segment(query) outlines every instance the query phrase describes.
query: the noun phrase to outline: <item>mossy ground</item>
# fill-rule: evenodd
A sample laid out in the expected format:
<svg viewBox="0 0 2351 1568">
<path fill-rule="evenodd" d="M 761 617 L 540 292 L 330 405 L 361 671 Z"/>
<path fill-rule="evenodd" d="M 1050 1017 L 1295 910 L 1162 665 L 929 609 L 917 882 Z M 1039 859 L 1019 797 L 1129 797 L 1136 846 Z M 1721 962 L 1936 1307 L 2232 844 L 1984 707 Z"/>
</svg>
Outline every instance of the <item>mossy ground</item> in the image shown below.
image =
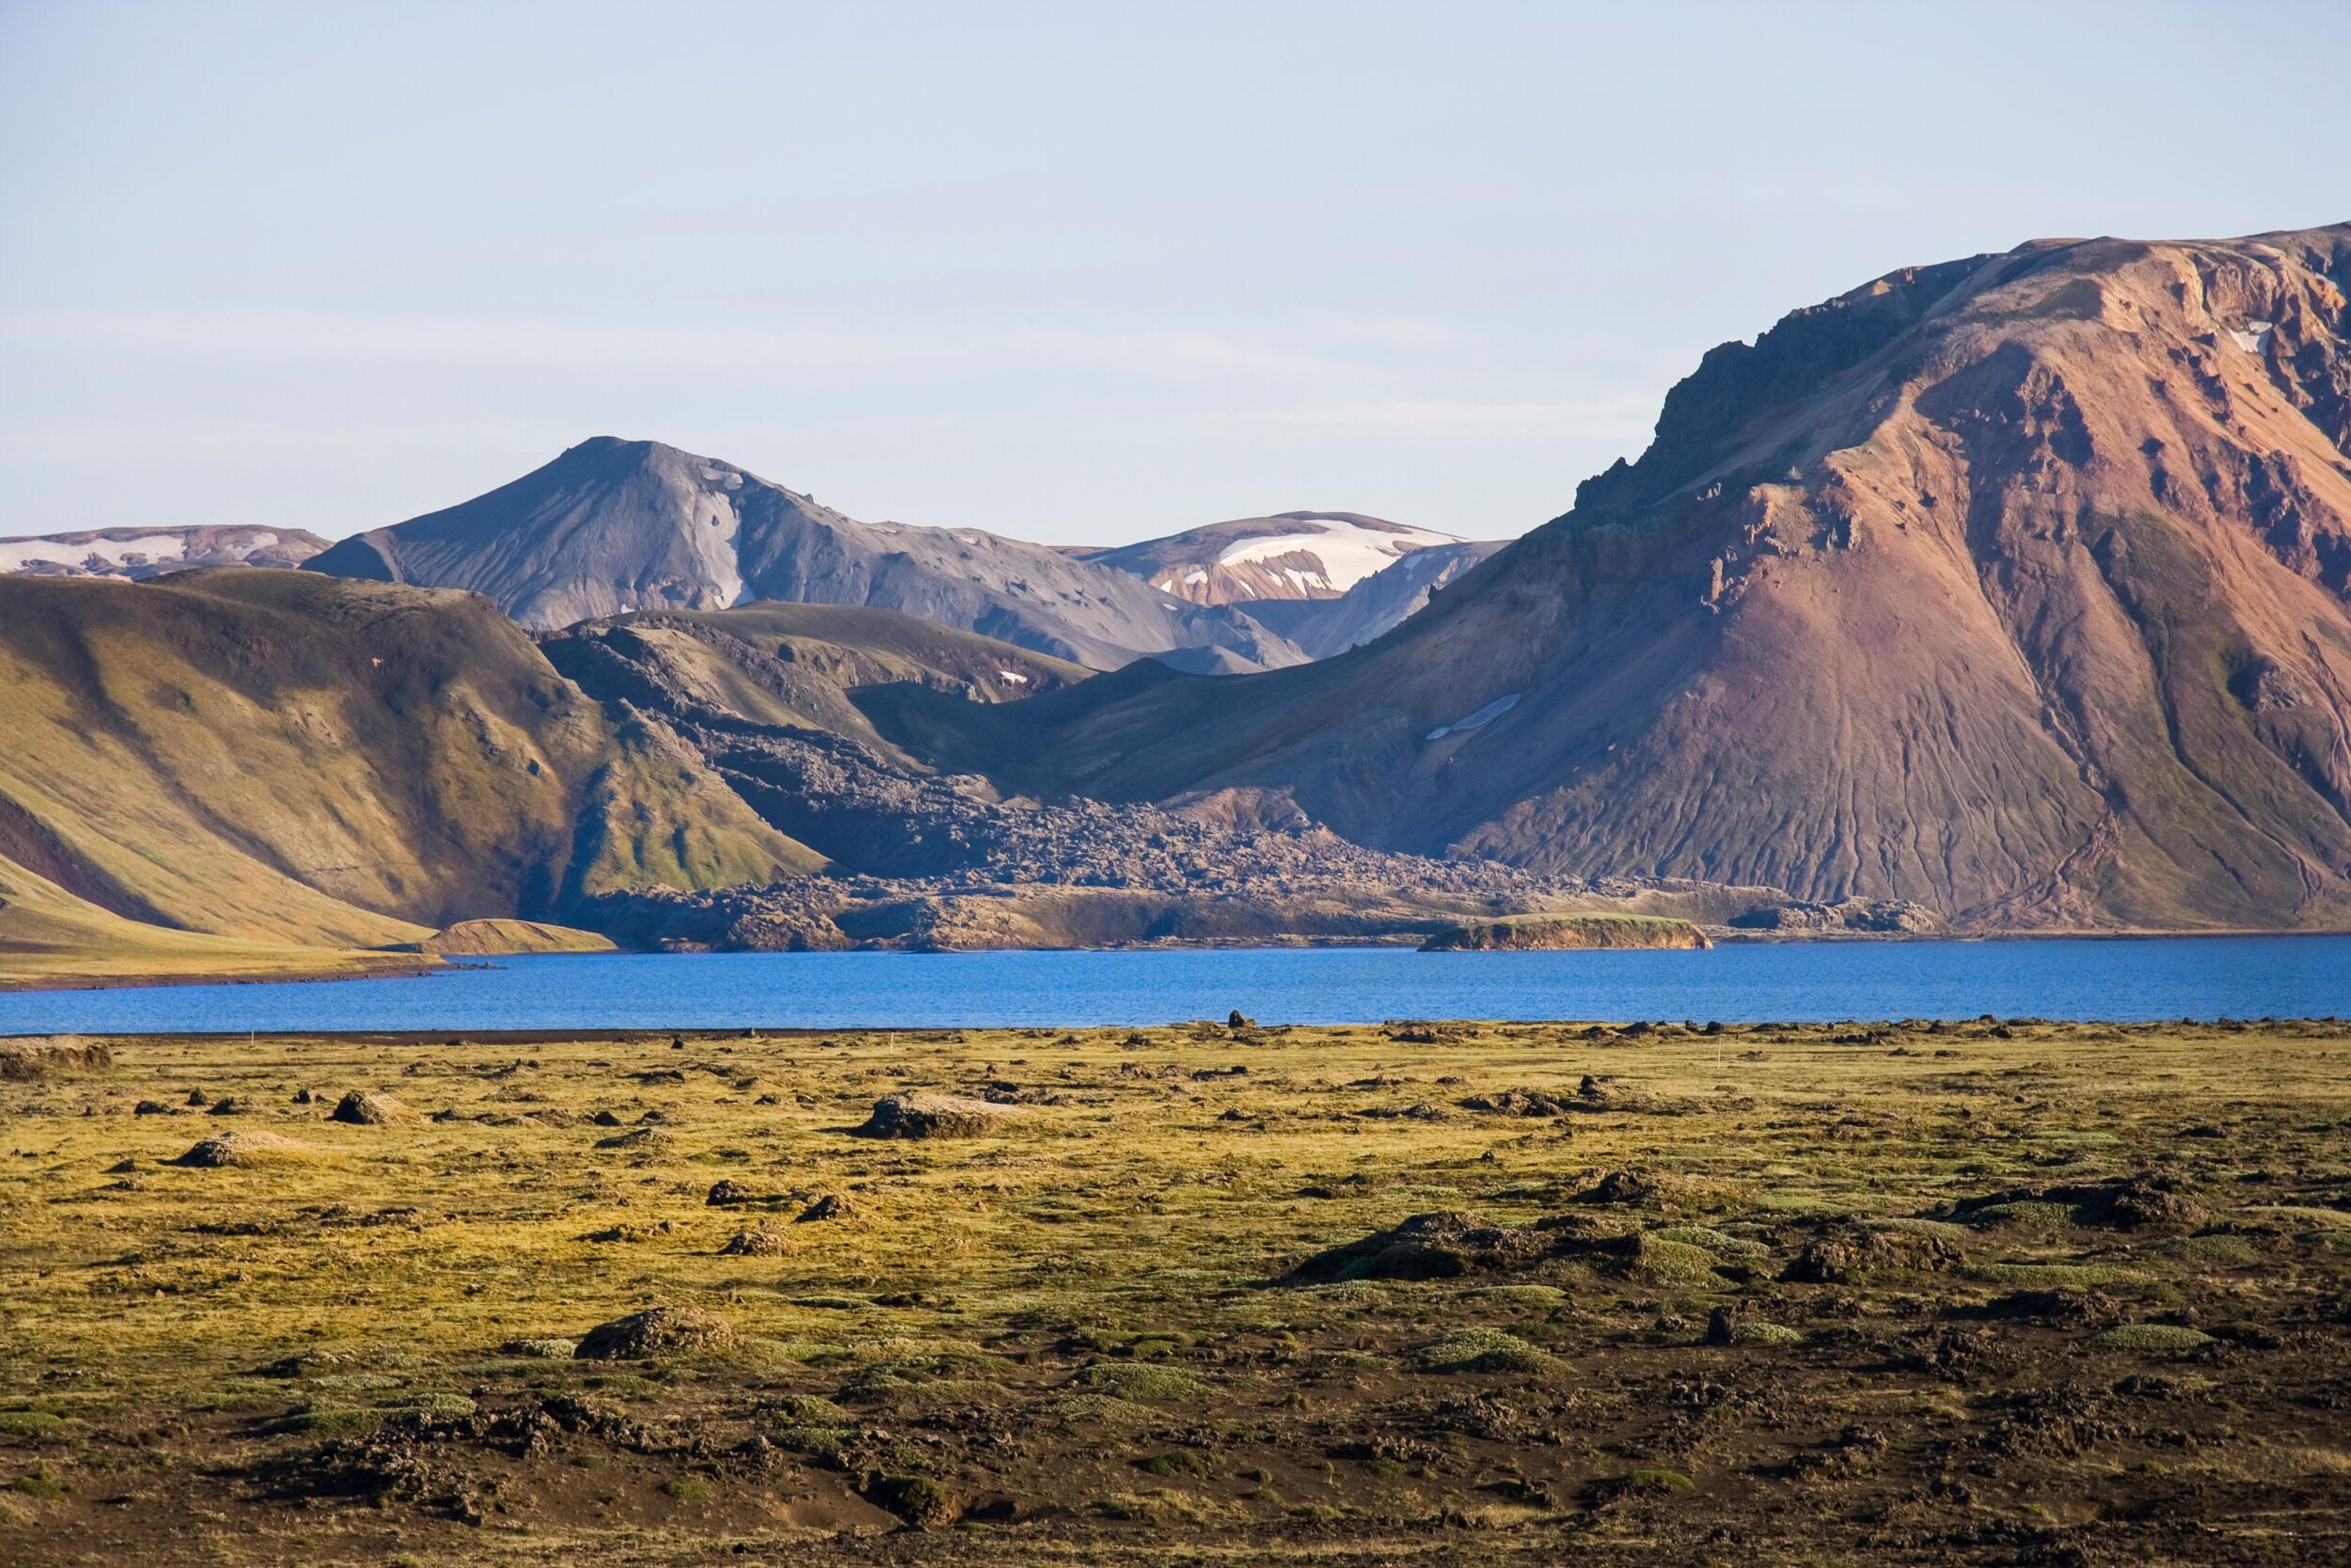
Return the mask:
<svg viewBox="0 0 2351 1568">
<path fill-rule="evenodd" d="M 2351 1541 L 2351 1030 L 2329 1024 L 2189 1029 L 2011 1025 L 1643 1030 L 1579 1026 L 859 1033 L 113 1040 L 114 1068 L 0 1088 L 0 1560 L 15 1563 L 697 1563 L 749 1561 L 1658 1563 L 2340 1562 Z M 1561 1237 L 1560 1247 L 1510 1270 L 1291 1289 L 1273 1283 L 1305 1256 L 1436 1208 Z M 1961 1200 L 2137 1174 L 2194 1196 L 2194 1223 L 2135 1230 L 2081 1226 L 2053 1209 L 1951 1224 Z M 724 1353 L 635 1363 L 563 1360 L 547 1345 L 655 1303 L 717 1312 L 739 1336 Z M 883 1144 L 850 1135 L 879 1094 L 916 1088 L 1017 1095 L 1031 1111 L 977 1139 Z M 182 1169 L 163 1163 L 224 1126 L 277 1130 L 322 1154 L 269 1168 Z M 1586 1073 L 1614 1078 L 1608 1101 L 1555 1120 L 1473 1113 L 1458 1101 L 1521 1086 L 1571 1099 Z M 433 1119 L 346 1127 L 326 1113 L 347 1089 L 388 1090 Z M 1599 1202 L 1602 1174 L 1631 1168 L 1652 1178 L 1641 1202 Z M 747 1228 L 780 1237 L 780 1251 L 721 1254 Z M 848 1218 L 798 1222 L 823 1193 L 850 1198 Z M 597 1113 L 664 1136 L 617 1148 Z M 1716 1306 L 1743 1325 L 1728 1346 L 1704 1343 Z M 214 1118 L 190 1091 L 256 1107 Z M 708 1206 L 722 1177 L 753 1200 Z"/>
</svg>

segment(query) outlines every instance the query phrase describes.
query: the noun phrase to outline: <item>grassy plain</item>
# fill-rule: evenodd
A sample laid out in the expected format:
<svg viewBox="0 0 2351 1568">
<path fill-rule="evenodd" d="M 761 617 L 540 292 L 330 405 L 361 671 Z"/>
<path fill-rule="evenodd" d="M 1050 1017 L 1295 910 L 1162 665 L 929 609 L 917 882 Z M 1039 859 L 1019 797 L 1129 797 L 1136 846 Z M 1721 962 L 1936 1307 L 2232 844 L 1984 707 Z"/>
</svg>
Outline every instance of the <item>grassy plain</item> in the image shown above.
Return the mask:
<svg viewBox="0 0 2351 1568">
<path fill-rule="evenodd" d="M 1986 1022 L 1931 1027 L 1477 1025 L 802 1034 L 119 1039 L 112 1067 L 0 1086 L 0 1559 L 12 1563 L 2283 1563 L 2351 1559 L 2351 1025 L 2108 1027 Z M 877 1096 L 915 1089 L 991 1094 L 1008 1109 L 983 1135 L 909 1142 L 856 1136 Z M 590 1327 L 654 1305 L 696 1309 L 719 1341 L 646 1360 L 569 1357 Z M 299 1146 L 251 1165 L 199 1169 L 169 1163 L 225 1132 L 274 1133 Z M 329 1119 L 349 1091 L 395 1097 L 376 1125 Z"/>
</svg>

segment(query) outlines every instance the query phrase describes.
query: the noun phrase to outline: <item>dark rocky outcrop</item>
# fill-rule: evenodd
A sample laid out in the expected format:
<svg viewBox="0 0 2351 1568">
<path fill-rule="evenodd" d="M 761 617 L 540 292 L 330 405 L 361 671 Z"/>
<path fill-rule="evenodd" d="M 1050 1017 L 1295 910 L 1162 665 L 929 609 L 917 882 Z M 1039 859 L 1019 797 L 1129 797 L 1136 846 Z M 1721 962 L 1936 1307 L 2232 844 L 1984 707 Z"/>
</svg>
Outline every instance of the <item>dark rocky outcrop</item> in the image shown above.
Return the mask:
<svg viewBox="0 0 2351 1568">
<path fill-rule="evenodd" d="M 576 1353 L 579 1359 L 650 1359 L 661 1356 L 726 1351 L 737 1344 L 737 1333 L 724 1317 L 694 1307 L 659 1306 L 598 1324 L 579 1341 Z"/>
<path fill-rule="evenodd" d="M 982 1099 L 935 1093 L 916 1092 L 885 1096 L 875 1103 L 870 1119 L 856 1131 L 867 1137 L 916 1139 L 979 1136 L 997 1130 L 1008 1117 L 1020 1113 L 1018 1108 Z"/>
</svg>

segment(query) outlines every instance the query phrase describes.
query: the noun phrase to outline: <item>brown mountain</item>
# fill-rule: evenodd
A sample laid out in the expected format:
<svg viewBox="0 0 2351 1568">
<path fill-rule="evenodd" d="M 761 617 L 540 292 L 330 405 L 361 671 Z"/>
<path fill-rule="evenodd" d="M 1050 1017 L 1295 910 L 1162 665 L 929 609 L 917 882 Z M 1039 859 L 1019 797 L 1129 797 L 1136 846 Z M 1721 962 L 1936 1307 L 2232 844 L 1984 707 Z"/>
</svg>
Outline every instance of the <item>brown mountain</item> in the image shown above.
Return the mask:
<svg viewBox="0 0 2351 1568">
<path fill-rule="evenodd" d="M 309 560 L 308 570 L 352 578 L 467 589 L 486 595 L 526 627 L 549 629 L 636 611 L 715 610 L 767 600 L 887 609 L 1105 670 L 1150 655 L 1200 673 L 1247 671 L 1304 662 L 1302 653 L 1244 616 L 1160 592 L 1127 573 L 1050 549 L 977 530 L 862 522 L 735 466 L 652 442 L 600 437 L 580 444 L 534 473 L 459 506 L 350 538 Z"/>
<path fill-rule="evenodd" d="M 590 699 L 555 672 L 522 631 L 474 595 L 342 580 L 307 573 L 226 568 L 140 583 L 103 579 L 0 578 L 0 983 L 57 971 L 136 973 L 297 967 L 289 949 L 383 947 L 467 917 L 547 914 L 614 890 L 776 882 L 820 868 L 823 859 L 766 825 L 657 719 Z"/>
<path fill-rule="evenodd" d="M 1288 789 L 1311 814 L 1364 843 L 1489 855 L 1529 867 L 1775 884 L 1812 899 L 1910 898 L 1975 925 L 2046 927 L 2304 927 L 2351 925 L 2351 225 L 2220 242 L 2053 241 L 1893 274 L 1713 351 L 1667 398 L 1650 449 L 1581 486 L 1574 509 L 1487 562 L 1373 646 L 1302 668 L 1216 684 L 1132 671 L 1008 710 L 930 704 L 902 716 L 907 735 L 1022 786 L 1148 800 L 1215 786 Z"/>
</svg>

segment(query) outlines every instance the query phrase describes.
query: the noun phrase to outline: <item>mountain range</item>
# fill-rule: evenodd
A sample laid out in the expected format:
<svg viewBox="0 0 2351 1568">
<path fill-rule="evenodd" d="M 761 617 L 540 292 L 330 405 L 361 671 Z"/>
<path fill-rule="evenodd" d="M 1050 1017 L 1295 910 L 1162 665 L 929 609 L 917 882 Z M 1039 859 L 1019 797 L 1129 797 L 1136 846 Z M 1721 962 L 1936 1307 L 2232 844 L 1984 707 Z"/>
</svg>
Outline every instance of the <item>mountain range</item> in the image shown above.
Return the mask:
<svg viewBox="0 0 2351 1568">
<path fill-rule="evenodd" d="M 2351 905 L 2351 224 L 2215 242 L 2053 241 L 1893 273 L 1712 351 L 1667 395 L 1648 449 L 1582 484 L 1572 509 L 1513 544 L 1476 544 L 1340 512 L 1243 519 L 1120 550 L 1056 550 L 974 531 L 857 522 L 735 467 L 652 443 L 596 439 L 489 496 L 325 549 L 302 572 L 203 570 L 142 582 L 20 574 L 0 582 L 0 960 L 68 964 L 76 943 L 178 953 L 209 942 L 382 949 L 469 916 L 563 917 L 642 945 L 1010 944 L 1404 934 L 1444 916 L 1592 909 L 1678 915 L 1726 928 L 1996 931 L 2344 928 Z"/>
<path fill-rule="evenodd" d="M 2351 224 L 2224 242 L 2051 241 L 1891 274 L 1714 351 L 1668 394 L 1650 448 L 1581 486 L 1574 507 L 1441 590 L 1429 608 L 1367 648 L 1239 684 L 1094 682 L 1051 707 L 925 715 L 938 752 L 987 760 L 1011 787 L 1144 800 L 1204 789 L 1277 789 L 1355 842 L 1525 865 L 1771 884 L 1809 900 L 1907 899 L 1979 928 L 2302 928 L 2351 924 Z"/>
<path fill-rule="evenodd" d="M 314 571 L 360 579 L 467 589 L 486 595 L 525 627 L 545 630 L 638 610 L 713 610 L 763 601 L 843 604 L 891 610 L 1102 669 L 1148 655 L 1201 673 L 1229 673 L 1304 663 L 1301 651 L 1245 616 L 1158 591 L 1129 573 L 981 530 L 860 522 L 737 467 L 652 442 L 600 437 L 575 446 L 531 475 L 456 507 L 348 538 L 306 563 Z"/>
</svg>

